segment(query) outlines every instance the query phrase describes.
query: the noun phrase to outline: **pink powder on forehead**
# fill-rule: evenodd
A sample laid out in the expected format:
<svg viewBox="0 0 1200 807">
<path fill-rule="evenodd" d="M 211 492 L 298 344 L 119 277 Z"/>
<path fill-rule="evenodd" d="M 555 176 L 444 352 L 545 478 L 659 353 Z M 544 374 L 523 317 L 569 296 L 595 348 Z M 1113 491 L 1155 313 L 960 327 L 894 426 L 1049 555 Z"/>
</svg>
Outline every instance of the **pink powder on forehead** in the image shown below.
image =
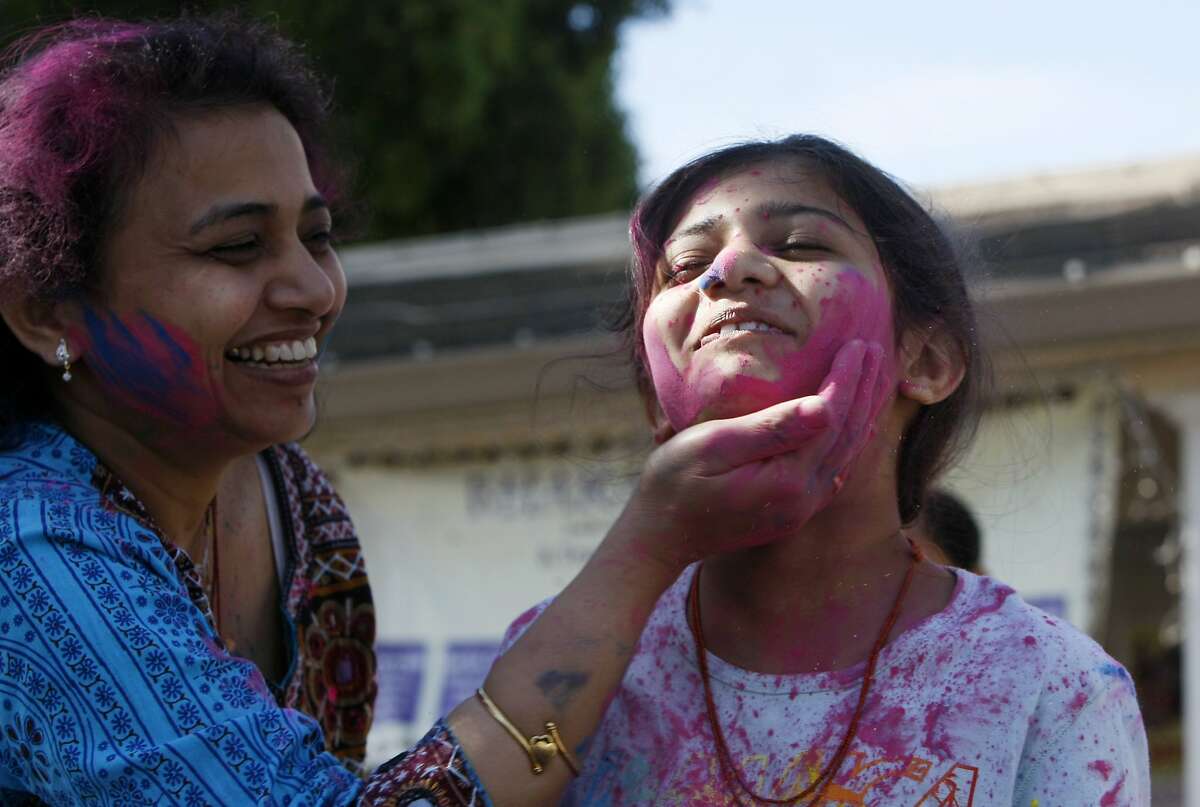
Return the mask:
<svg viewBox="0 0 1200 807">
<path fill-rule="evenodd" d="M 692 206 L 704 205 L 711 201 L 721 183 L 721 177 L 714 177 L 704 182 L 698 187 L 693 196 Z"/>
<path fill-rule="evenodd" d="M 779 346 L 768 342 L 768 355 L 777 370 L 773 378 L 764 378 L 706 361 L 698 361 L 690 346 L 684 348 L 692 363 L 682 369 L 677 367 L 655 323 L 649 319 L 644 322 L 643 335 L 649 369 L 659 402 L 674 428 L 680 430 L 696 422 L 705 411 L 720 401 L 722 413 L 746 414 L 786 400 L 815 394 L 829 371 L 838 350 L 850 340 L 861 339 L 877 342 L 886 347 L 891 343 L 892 324 L 889 299 L 885 290 L 878 288 L 857 268 L 846 266 L 838 272 L 835 291 L 820 302 L 820 316 L 815 326 L 799 346 Z M 894 374 L 894 367 L 888 366 L 883 371 Z"/>
</svg>

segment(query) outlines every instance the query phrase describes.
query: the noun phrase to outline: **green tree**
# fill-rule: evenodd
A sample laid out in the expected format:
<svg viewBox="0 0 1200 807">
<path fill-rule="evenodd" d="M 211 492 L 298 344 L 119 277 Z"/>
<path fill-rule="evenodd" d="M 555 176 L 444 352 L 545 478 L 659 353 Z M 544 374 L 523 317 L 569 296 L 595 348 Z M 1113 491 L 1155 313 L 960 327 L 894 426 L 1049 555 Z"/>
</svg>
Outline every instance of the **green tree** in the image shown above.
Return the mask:
<svg viewBox="0 0 1200 807">
<path fill-rule="evenodd" d="M 623 209 L 635 198 L 637 158 L 613 95 L 613 60 L 621 24 L 636 17 L 665 13 L 671 0 L 365 0 L 356 3 L 325 0 L 212 0 L 185 5 L 204 12 L 239 6 L 250 15 L 275 17 L 284 33 L 305 43 L 318 69 L 334 82 L 339 146 L 358 171 L 358 195 L 369 212 L 368 237 L 387 238 Z M 34 26 L 83 11 L 133 19 L 174 14 L 185 4 L 160 0 L 0 0 L 0 37 L 7 41 Z"/>
</svg>

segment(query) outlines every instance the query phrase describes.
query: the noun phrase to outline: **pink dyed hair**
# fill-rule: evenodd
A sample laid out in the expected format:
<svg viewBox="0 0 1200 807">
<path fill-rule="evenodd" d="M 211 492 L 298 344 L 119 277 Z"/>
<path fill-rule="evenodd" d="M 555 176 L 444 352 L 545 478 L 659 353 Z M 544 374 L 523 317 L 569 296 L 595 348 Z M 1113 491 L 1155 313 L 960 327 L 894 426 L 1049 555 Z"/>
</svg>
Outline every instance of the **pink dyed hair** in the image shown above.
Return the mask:
<svg viewBox="0 0 1200 807">
<path fill-rule="evenodd" d="M 169 131 L 175 116 L 216 108 L 256 103 L 272 104 L 294 124 L 304 143 L 316 178 L 326 196 L 338 196 L 323 146 L 328 97 L 307 64 L 300 49 L 267 26 L 226 16 L 135 23 L 99 18 L 81 19 L 39 30 L 17 42 L 5 53 L 0 81 L 0 299 L 17 295 L 58 296 L 87 283 L 95 267 L 97 254 L 106 233 L 118 217 L 126 191 L 139 178 L 159 138 Z"/>
</svg>

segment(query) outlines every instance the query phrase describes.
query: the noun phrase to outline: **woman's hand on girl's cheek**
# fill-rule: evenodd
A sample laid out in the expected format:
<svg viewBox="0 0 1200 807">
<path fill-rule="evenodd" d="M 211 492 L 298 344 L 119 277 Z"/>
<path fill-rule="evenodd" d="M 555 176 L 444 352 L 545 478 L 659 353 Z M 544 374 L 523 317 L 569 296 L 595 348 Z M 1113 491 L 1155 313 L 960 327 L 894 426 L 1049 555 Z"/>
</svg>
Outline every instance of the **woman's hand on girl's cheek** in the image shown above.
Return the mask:
<svg viewBox="0 0 1200 807">
<path fill-rule="evenodd" d="M 701 558 L 769 542 L 799 529 L 837 493 L 846 470 L 868 442 L 881 401 L 889 394 L 888 374 L 883 369 L 885 353 L 880 345 L 856 340 L 842 346 L 818 394 L 792 400 L 737 418 L 710 421 L 685 429 L 664 443 L 650 456 L 638 487 L 617 524 L 636 542 L 638 551 L 680 567 Z"/>
</svg>

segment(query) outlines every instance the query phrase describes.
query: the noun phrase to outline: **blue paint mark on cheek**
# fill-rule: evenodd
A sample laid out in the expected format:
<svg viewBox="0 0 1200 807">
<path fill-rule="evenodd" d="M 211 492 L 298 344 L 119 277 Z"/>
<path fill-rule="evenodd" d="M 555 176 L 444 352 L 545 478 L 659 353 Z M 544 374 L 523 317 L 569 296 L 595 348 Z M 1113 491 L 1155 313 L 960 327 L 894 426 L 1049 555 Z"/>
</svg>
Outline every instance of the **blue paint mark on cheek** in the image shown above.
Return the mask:
<svg viewBox="0 0 1200 807">
<path fill-rule="evenodd" d="M 108 385 L 123 387 L 127 394 L 146 400 L 163 396 L 167 388 L 167 380 L 162 368 L 156 366 L 150 361 L 145 348 L 137 339 L 129 327 L 111 312 L 98 312 L 88 307 L 85 311 L 85 322 L 90 342 L 89 361 L 90 368 Z"/>
<path fill-rule="evenodd" d="M 100 381 L 116 398 L 144 413 L 191 423 L 209 420 L 216 407 L 199 376 L 204 369 L 181 341 L 183 334 L 144 312 L 122 320 L 115 312 L 98 310 L 89 306 L 83 310 L 89 345 L 87 363 Z"/>
</svg>

